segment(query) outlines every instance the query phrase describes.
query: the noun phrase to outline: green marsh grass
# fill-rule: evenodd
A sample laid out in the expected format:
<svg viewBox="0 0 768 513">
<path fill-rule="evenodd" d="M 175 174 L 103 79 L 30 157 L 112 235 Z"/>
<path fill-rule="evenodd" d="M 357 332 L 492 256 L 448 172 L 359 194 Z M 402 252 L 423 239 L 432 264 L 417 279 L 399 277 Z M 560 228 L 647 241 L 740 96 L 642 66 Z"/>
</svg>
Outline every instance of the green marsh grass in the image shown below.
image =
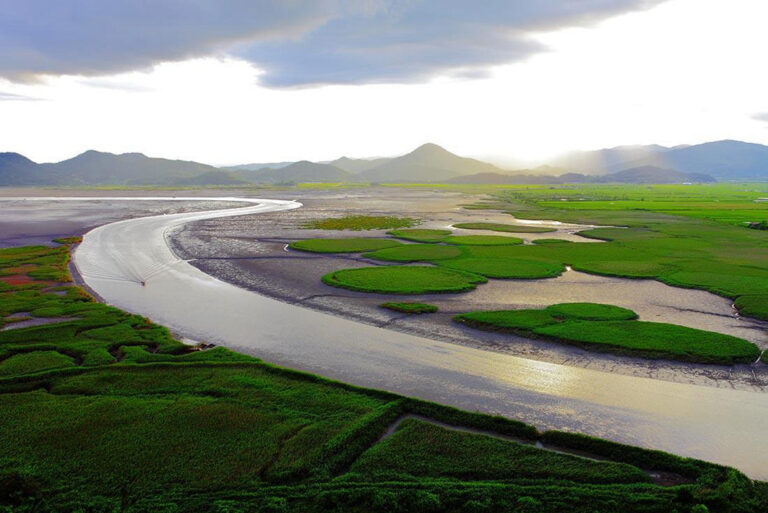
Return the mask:
<svg viewBox="0 0 768 513">
<path fill-rule="evenodd" d="M 434 305 L 415 302 L 388 302 L 380 305 L 383 308 L 403 313 L 415 314 L 434 313 L 438 311 L 438 307 Z"/>
<path fill-rule="evenodd" d="M 351 230 L 355 231 L 388 229 L 407 228 L 418 224 L 418 220 L 406 217 L 385 216 L 352 215 L 339 218 L 327 218 L 310 221 L 304 224 L 302 227 L 308 229 L 337 230 Z"/>
<path fill-rule="evenodd" d="M 341 238 L 337 239 L 307 239 L 291 242 L 288 246 L 292 249 L 309 252 L 320 253 L 355 253 L 359 252 L 372 251 L 399 246 L 401 243 L 392 239 L 378 238 Z"/>
<path fill-rule="evenodd" d="M 443 240 L 453 232 L 451 230 L 433 229 L 402 229 L 400 230 L 393 230 L 386 233 L 391 236 L 402 239 L 417 242 L 422 242 L 426 243 L 439 242 Z"/>
<path fill-rule="evenodd" d="M 476 285 L 488 281 L 483 276 L 462 271 L 424 266 L 393 266 L 371 267 L 341 270 L 326 274 L 322 277 L 322 281 L 331 286 L 366 292 L 400 294 L 451 293 L 467 291 L 474 289 Z"/>
<path fill-rule="evenodd" d="M 473 230 L 485 230 L 501 232 L 520 233 L 544 233 L 556 231 L 556 229 L 547 227 L 524 225 L 516 225 L 500 223 L 480 222 L 474 222 L 470 223 L 458 223 L 453 225 L 454 228 Z"/>
</svg>

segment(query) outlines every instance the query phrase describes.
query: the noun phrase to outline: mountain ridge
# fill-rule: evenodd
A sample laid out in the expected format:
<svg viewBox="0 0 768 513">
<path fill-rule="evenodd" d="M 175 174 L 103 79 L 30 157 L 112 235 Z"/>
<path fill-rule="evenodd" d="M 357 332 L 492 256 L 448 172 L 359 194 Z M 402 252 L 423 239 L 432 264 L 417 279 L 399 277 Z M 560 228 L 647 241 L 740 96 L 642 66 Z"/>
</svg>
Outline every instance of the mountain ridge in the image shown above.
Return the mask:
<svg viewBox="0 0 768 513">
<path fill-rule="evenodd" d="M 539 168 L 510 171 L 480 160 L 459 156 L 433 143 L 427 143 L 401 156 L 389 158 L 361 159 L 341 158 L 325 162 L 299 161 L 252 169 L 253 164 L 220 168 L 197 162 L 150 157 L 136 152 L 119 154 L 89 150 L 69 159 L 54 163 L 37 163 L 21 154 L 12 152 L 0 153 L 0 186 L 121 185 L 228 185 L 252 183 L 343 182 L 372 182 L 476 183 L 465 180 L 478 180 L 482 183 L 507 183 L 512 173 L 525 183 L 550 183 L 551 177 L 588 181 L 579 177 L 588 175 L 593 183 L 601 183 L 601 177 L 611 176 L 610 180 L 629 180 L 633 183 L 646 183 L 650 180 L 658 180 L 662 183 L 676 183 L 684 181 L 735 180 L 768 180 L 768 146 L 733 140 L 722 140 L 687 146 L 668 147 L 657 145 L 621 146 L 600 150 L 569 154 Z M 624 161 L 619 157 L 635 157 L 640 159 Z M 615 174 L 627 170 L 623 176 Z"/>
</svg>

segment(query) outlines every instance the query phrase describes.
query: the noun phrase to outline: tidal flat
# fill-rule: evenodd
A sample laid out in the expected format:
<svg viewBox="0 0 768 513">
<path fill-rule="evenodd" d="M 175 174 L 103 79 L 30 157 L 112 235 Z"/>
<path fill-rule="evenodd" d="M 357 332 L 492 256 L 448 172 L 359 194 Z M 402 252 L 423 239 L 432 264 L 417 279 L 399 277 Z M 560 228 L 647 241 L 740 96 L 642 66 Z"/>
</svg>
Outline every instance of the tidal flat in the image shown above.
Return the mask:
<svg viewBox="0 0 768 513">
<path fill-rule="evenodd" d="M 478 332 L 450 321 L 454 315 L 476 310 L 539 308 L 562 302 L 592 302 L 612 304 L 635 310 L 643 321 L 671 323 L 740 337 L 768 349 L 768 322 L 738 315 L 731 300 L 706 291 L 673 287 L 652 279 L 631 279 L 589 274 L 568 269 L 556 278 L 530 280 L 492 279 L 470 291 L 458 294 L 420 294 L 407 299 L 436 305 L 440 312 L 426 316 L 405 315 L 378 307 L 383 302 L 404 300 L 401 295 L 367 293 L 333 288 L 322 283 L 321 276 L 337 270 L 387 264 L 358 254 L 320 254 L 291 250 L 286 245 L 303 239 L 361 237 L 386 238 L 388 230 L 345 231 L 304 229 L 309 221 L 350 215 L 405 216 L 420 219 L 419 229 L 451 229 L 455 235 L 504 235 L 499 232 L 455 229 L 454 224 L 469 222 L 513 223 L 520 221 L 503 212 L 463 208 L 484 196 L 439 190 L 378 188 L 347 191 L 295 191 L 289 196 L 301 200 L 303 207 L 294 211 L 200 221 L 181 226 L 169 236 L 174 252 L 208 274 L 272 298 L 393 330 L 548 362 L 671 381 L 750 390 L 768 389 L 768 365 L 707 365 L 614 356 L 508 334 Z M 579 236 L 578 232 L 595 226 L 547 221 L 534 223 L 556 231 L 539 233 L 507 233 L 511 237 L 522 238 L 527 245 L 538 239 L 563 239 L 579 244 L 602 244 L 600 240 Z"/>
</svg>

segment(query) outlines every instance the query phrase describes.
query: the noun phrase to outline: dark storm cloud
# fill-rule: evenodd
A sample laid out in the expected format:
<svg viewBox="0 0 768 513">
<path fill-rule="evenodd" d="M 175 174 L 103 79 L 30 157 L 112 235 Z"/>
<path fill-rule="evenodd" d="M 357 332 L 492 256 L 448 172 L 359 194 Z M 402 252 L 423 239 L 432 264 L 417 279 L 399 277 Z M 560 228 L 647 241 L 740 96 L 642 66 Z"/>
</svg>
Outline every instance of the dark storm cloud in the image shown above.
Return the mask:
<svg viewBox="0 0 768 513">
<path fill-rule="evenodd" d="M 101 75 L 151 66 L 156 63 L 209 55 L 228 55 L 244 58 L 265 71 L 261 81 L 270 86 L 291 86 L 328 83 L 404 82 L 423 80 L 439 73 L 454 73 L 463 76 L 481 76 L 487 66 L 518 61 L 543 49 L 528 37 L 534 31 L 589 24 L 615 14 L 659 4 L 662 0 L 228 0 L 0 0 L 0 75 L 15 80 L 33 79 L 40 74 L 70 74 Z"/>
</svg>

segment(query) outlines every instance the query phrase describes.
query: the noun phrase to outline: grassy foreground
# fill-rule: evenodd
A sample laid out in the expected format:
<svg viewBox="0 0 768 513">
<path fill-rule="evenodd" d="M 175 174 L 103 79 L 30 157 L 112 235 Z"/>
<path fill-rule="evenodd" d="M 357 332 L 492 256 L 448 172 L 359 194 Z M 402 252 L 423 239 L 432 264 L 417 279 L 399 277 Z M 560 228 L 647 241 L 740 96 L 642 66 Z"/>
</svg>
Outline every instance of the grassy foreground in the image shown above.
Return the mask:
<svg viewBox="0 0 768 513">
<path fill-rule="evenodd" d="M 0 316 L 8 329 L 0 332 L 0 359 L 5 370 L 0 387 L 0 512 L 318 512 L 322 511 L 389 512 L 537 511 L 542 512 L 668 512 L 711 511 L 758 513 L 768 496 L 765 484 L 753 482 L 734 469 L 562 432 L 538 433 L 533 427 L 508 419 L 472 413 L 380 391 L 365 389 L 278 367 L 220 348 L 202 351 L 179 343 L 163 328 L 143 318 L 97 303 L 69 282 L 66 270 L 68 247 L 0 249 Z M 609 461 L 596 461 L 536 448 L 499 437 L 511 435 L 522 442 L 539 440 L 562 451 L 576 451 Z M 431 422 L 405 420 L 391 437 L 380 439 L 389 426 L 406 415 L 417 415 Z M 674 483 L 663 486 L 651 480 L 648 470 L 677 476 Z M 45 325 L 14 328 L 20 317 L 58 321 Z M 482 430 L 491 436 L 446 430 L 429 422 Z"/>
<path fill-rule="evenodd" d="M 637 316 L 633 311 L 611 305 L 584 303 L 568 303 L 549 306 L 541 310 L 515 310 L 481 311 L 458 315 L 454 319 L 458 322 L 480 329 L 515 333 L 524 336 L 545 338 L 591 350 L 656 359 L 668 359 L 704 363 L 711 363 L 731 365 L 735 363 L 753 363 L 760 355 L 761 351 L 755 344 L 736 337 L 671 324 L 636 321 Z"/>
</svg>

